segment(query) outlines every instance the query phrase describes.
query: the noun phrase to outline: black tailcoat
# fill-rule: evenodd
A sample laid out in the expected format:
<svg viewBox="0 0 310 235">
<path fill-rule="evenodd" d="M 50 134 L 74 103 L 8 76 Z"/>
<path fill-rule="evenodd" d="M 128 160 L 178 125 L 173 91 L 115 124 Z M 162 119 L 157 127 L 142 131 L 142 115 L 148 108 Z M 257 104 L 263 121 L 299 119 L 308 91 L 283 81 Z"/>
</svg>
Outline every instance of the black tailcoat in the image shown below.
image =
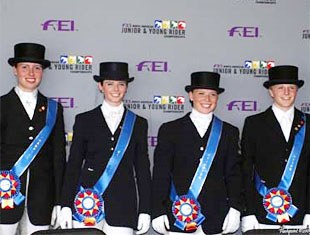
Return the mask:
<svg viewBox="0 0 310 235">
<path fill-rule="evenodd" d="M 65 165 L 66 158 L 65 149 L 65 136 L 64 129 L 63 110 L 62 106 L 58 103 L 57 119 L 54 127 L 50 135 L 40 151 L 29 167 L 30 173 L 27 201 L 28 213 L 31 223 L 35 225 L 46 225 L 50 224 L 52 210 L 54 205 L 60 205 L 61 188 Z M 37 102 L 33 118 L 34 119 L 30 120 L 18 96 L 13 89 L 7 94 L 0 97 L 0 101 L 1 107 L 0 111 L 1 133 L 1 153 L 0 166 L 1 170 L 10 170 L 19 158 L 31 143 L 45 125 L 47 105 L 47 98 L 38 91 Z M 0 223 L 9 224 L 18 222 L 21 218 L 24 209 L 25 201 L 19 206 L 14 205 L 14 209 L 10 210 L 4 210 L 0 209 Z M 21 193 L 25 196 L 27 169 L 20 178 L 21 182 Z"/>
<path fill-rule="evenodd" d="M 137 224 L 137 218 L 139 213 L 145 213 L 150 214 L 150 184 L 151 180 L 150 169 L 150 164 L 148 156 L 147 134 L 148 128 L 147 120 L 141 117 L 137 116 L 129 144 L 119 165 L 108 187 L 103 195 L 104 205 L 107 223 L 113 226 L 129 227 L 136 228 Z M 64 182 L 62 198 L 62 206 L 71 207 L 74 214 L 73 202 L 79 186 L 81 185 L 85 188 L 93 187 L 97 182 L 104 171 L 117 143 L 126 112 L 124 112 L 123 118 L 114 135 L 111 133 L 102 113 L 100 105 L 94 109 L 76 116 L 73 132 L 73 139 Z"/>
<path fill-rule="evenodd" d="M 293 124 L 291 129 L 289 141 L 287 142 L 283 134 L 280 126 L 270 106 L 266 111 L 246 118 L 243 130 L 242 139 L 243 171 L 243 176 L 244 182 L 246 210 L 245 215 L 255 215 L 260 223 L 267 224 L 278 224 L 264 217 L 268 215 L 262 204 L 263 197 L 256 191 L 253 179 L 255 170 L 262 180 L 266 182 L 265 185 L 269 188 L 277 187 L 280 181 L 293 145 L 295 135 L 299 130 L 302 125 L 301 121 L 302 113 L 295 108 Z M 292 195 L 293 204 L 299 209 L 297 213 L 288 224 L 296 225 L 303 223 L 304 214 L 310 214 L 310 123 L 310 118 L 308 114 L 306 117 L 306 135 L 304 143 L 293 181 L 288 192 Z"/>
<path fill-rule="evenodd" d="M 160 127 L 158 135 L 158 143 L 155 150 L 154 159 L 152 194 L 153 198 L 152 209 L 152 217 L 154 218 L 166 214 L 169 218 L 171 231 L 182 231 L 174 226 L 175 219 L 171 212 L 171 207 L 172 203 L 169 198 L 171 177 L 173 178 L 177 193 L 179 196 L 187 194 L 188 190 L 207 144 L 212 124 L 202 139 L 188 114 L 181 118 L 164 124 Z M 240 205 L 241 174 L 240 167 L 240 157 L 238 154 L 238 148 L 239 132 L 237 128 L 223 121 L 223 127 L 220 142 L 214 159 L 206 180 L 200 193 L 198 199 L 201 206 L 202 213 L 206 218 L 202 225 L 204 233 L 221 233 L 223 222 L 230 207 L 241 210 Z"/>
</svg>

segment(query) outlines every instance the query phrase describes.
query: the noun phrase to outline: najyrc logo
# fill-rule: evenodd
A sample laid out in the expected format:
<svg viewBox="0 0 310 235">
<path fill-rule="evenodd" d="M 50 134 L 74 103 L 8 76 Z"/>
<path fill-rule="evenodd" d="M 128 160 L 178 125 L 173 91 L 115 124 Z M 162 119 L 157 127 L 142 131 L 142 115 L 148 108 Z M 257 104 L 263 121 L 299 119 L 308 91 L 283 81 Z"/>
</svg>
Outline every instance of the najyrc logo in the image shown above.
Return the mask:
<svg viewBox="0 0 310 235">
<path fill-rule="evenodd" d="M 309 102 L 305 102 L 301 104 L 301 111 L 305 113 L 309 113 L 310 115 L 310 103 Z"/>
<path fill-rule="evenodd" d="M 75 101 L 73 97 L 52 97 L 50 98 L 56 101 L 62 105 L 64 109 L 65 108 L 74 108 L 75 106 Z"/>
<path fill-rule="evenodd" d="M 134 110 L 151 110 L 160 111 L 164 113 L 184 113 L 184 106 L 185 100 L 184 96 L 165 96 L 155 95 L 151 101 L 144 101 L 128 100 L 124 100 L 124 103 L 127 108 Z"/>
<path fill-rule="evenodd" d="M 168 72 L 168 62 L 166 61 L 143 61 L 136 65 L 137 67 L 137 71 L 142 72 L 140 71 L 155 72 Z"/>
<path fill-rule="evenodd" d="M 53 61 L 51 62 L 51 66 L 48 68 L 55 70 L 64 71 L 66 70 L 71 72 L 72 73 L 92 73 L 92 69 L 93 57 L 91 56 L 84 56 L 78 55 L 80 56 L 70 55 L 61 55 L 59 59 L 59 61 Z"/>
<path fill-rule="evenodd" d="M 236 36 L 246 38 L 256 38 L 260 36 L 259 33 L 259 29 L 258 27 L 242 26 L 237 26 L 233 27 L 229 30 L 228 31 L 230 37 L 234 37 Z"/>
<path fill-rule="evenodd" d="M 303 30 L 302 35 L 302 39 L 310 39 L 310 29 L 306 30 Z"/>
<path fill-rule="evenodd" d="M 76 31 L 75 25 L 75 21 L 73 20 L 47 20 L 43 23 L 42 24 L 42 29 L 45 31 L 51 30 L 58 31 L 67 31 L 65 32 L 72 31 Z"/>
<path fill-rule="evenodd" d="M 141 24 L 123 23 L 121 33 L 128 34 L 142 34 L 157 35 L 161 35 L 165 38 L 185 38 L 186 26 L 186 21 L 182 20 L 166 20 L 156 19 L 152 25 L 148 24 Z"/>
<path fill-rule="evenodd" d="M 244 65 L 232 65 L 214 64 L 213 67 L 213 71 L 222 74 L 245 75 L 251 75 L 255 77 L 268 77 L 268 69 L 269 69 L 275 66 L 275 62 L 272 60 L 245 60 L 243 64 Z"/>
<path fill-rule="evenodd" d="M 231 111 L 257 111 L 257 101 L 245 100 L 234 100 L 227 104 L 228 110 Z"/>
</svg>

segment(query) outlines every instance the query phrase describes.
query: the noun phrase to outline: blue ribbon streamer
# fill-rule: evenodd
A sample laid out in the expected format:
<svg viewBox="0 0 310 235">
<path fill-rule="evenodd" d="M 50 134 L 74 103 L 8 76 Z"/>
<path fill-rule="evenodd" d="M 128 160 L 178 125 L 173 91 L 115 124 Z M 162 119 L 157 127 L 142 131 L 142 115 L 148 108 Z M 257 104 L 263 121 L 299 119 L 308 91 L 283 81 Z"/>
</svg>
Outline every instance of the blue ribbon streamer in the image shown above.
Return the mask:
<svg viewBox="0 0 310 235">
<path fill-rule="evenodd" d="M 130 140 L 133 129 L 134 124 L 136 117 L 136 115 L 132 112 L 128 110 L 125 118 L 123 127 L 118 141 L 112 156 L 111 157 L 103 173 L 96 183 L 93 188 L 101 195 L 103 194 L 108 186 L 112 179 L 127 148 Z"/>
<path fill-rule="evenodd" d="M 120 136 L 114 151 L 108 162 L 108 163 L 103 173 L 91 190 L 97 191 L 97 194 L 102 195 L 105 191 L 110 183 L 122 159 L 130 141 L 134 125 L 136 118 L 135 114 L 129 110 L 127 110 L 122 130 L 121 131 Z M 85 217 L 77 212 L 75 212 L 73 216 L 74 219 L 80 222 L 82 222 Z M 100 211 L 95 218 L 97 223 L 101 221 L 105 216 L 104 211 Z M 83 187 L 80 189 L 84 190 Z"/>
<path fill-rule="evenodd" d="M 54 126 L 56 121 L 57 107 L 57 102 L 51 99 L 48 99 L 48 104 L 46 120 L 46 124 L 33 141 L 20 157 L 11 169 L 9 173 L 15 175 L 19 180 L 19 178 L 29 166 L 35 158 L 45 143 L 49 136 Z M 15 204 L 18 205 L 26 198 L 22 195 L 20 191 L 13 198 Z"/>
<path fill-rule="evenodd" d="M 294 141 L 294 143 L 287 163 L 279 184 L 278 183 L 278 188 L 280 188 L 286 191 L 289 191 L 289 189 L 293 180 L 294 176 L 300 156 L 302 149 L 305 137 L 306 127 L 306 122 L 305 115 L 303 115 L 303 118 L 304 124 L 295 136 Z M 266 186 L 262 181 L 256 171 L 255 174 L 255 183 L 256 189 L 259 193 L 260 195 L 264 197 L 267 193 L 269 189 Z M 296 206 L 292 205 L 291 206 L 287 212 L 292 218 L 296 213 L 298 209 Z M 269 213 L 268 213 L 266 217 L 267 218 L 271 220 L 276 222 L 277 221 L 277 217 Z"/>
<path fill-rule="evenodd" d="M 212 164 L 218 147 L 221 135 L 222 130 L 223 122 L 215 116 L 212 123 L 212 127 L 209 139 L 206 148 L 204 152 L 200 163 L 197 169 L 192 181 L 189 189 L 187 195 L 196 199 L 197 200 Z M 172 181 L 171 182 L 170 197 L 171 201 L 176 201 L 179 197 L 177 194 L 176 189 Z M 176 220 L 174 225 L 180 229 L 184 230 L 185 226 L 184 222 Z M 195 220 L 198 226 L 204 221 L 205 217 L 200 213 L 197 219 Z"/>
</svg>

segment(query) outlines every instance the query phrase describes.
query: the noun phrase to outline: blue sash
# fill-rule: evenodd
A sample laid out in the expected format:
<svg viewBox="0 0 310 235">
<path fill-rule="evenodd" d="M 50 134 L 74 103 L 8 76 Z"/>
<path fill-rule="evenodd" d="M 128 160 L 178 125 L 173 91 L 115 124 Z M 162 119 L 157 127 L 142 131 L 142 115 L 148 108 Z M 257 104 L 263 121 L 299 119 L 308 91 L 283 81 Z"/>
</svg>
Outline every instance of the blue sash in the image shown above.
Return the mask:
<svg viewBox="0 0 310 235">
<path fill-rule="evenodd" d="M 173 203 L 172 208 L 172 212 L 176 220 L 174 225 L 182 230 L 186 229 L 188 231 L 196 230 L 199 225 L 203 222 L 205 218 L 200 209 L 200 205 L 197 199 L 199 195 L 207 176 L 210 169 L 217 150 L 221 135 L 223 122 L 215 116 L 213 117 L 212 127 L 209 139 L 206 148 L 204 152 L 200 163 L 198 167 L 194 176 L 187 194 L 186 195 L 178 196 L 173 182 L 171 182 L 170 199 Z"/>
<path fill-rule="evenodd" d="M 120 136 L 114 151 L 108 162 L 106 167 L 103 173 L 95 185 L 91 188 L 84 189 L 81 185 L 79 191 L 76 195 L 74 202 L 75 212 L 73 215 L 74 219 L 80 222 L 84 222 L 85 226 L 90 226 L 101 221 L 105 217 L 104 208 L 104 204 L 102 196 L 112 179 L 121 161 L 130 141 L 136 117 L 134 113 L 129 110 L 127 110 L 122 130 L 121 131 Z"/>
<path fill-rule="evenodd" d="M 297 213 L 298 208 L 292 204 L 292 198 L 288 191 L 292 183 L 297 166 L 303 145 L 305 137 L 306 127 L 306 120 L 304 114 L 302 123 L 303 125 L 296 135 L 295 134 L 294 143 L 291 152 L 280 182 L 278 186 L 274 188 L 268 189 L 262 181 L 257 173 L 255 173 L 255 185 L 257 190 L 262 197 L 263 195 L 263 205 L 267 213 L 266 218 L 272 221 L 282 223 L 288 222 L 291 219 L 288 217 L 292 217 Z"/>
<path fill-rule="evenodd" d="M 57 102 L 51 99 L 48 99 L 48 107 L 46 115 L 46 124 L 33 141 L 29 146 L 24 152 L 14 165 L 11 170 L 0 171 L 0 201 L 2 209 L 10 209 L 14 208 L 13 204 L 19 205 L 26 198 L 21 194 L 20 189 L 21 183 L 19 178 L 29 166 L 35 158 L 45 143 L 51 132 L 54 126 L 56 121 L 57 109 Z"/>
</svg>

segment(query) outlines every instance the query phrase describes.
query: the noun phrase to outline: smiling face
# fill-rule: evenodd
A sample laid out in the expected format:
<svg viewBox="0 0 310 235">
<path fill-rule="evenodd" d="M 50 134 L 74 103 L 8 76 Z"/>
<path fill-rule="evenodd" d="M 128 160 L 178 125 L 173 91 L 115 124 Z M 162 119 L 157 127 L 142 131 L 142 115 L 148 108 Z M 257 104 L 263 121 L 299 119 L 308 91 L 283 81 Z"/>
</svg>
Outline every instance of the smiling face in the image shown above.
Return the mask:
<svg viewBox="0 0 310 235">
<path fill-rule="evenodd" d="M 125 95 L 127 91 L 128 86 L 126 81 L 106 80 L 105 79 L 102 83 L 100 82 L 98 83 L 99 89 L 103 92 L 105 101 L 111 105 L 113 106 L 117 106 L 121 104 Z"/>
<path fill-rule="evenodd" d="M 274 102 L 275 105 L 279 108 L 284 111 L 286 111 L 292 107 L 294 105 L 297 95 L 298 88 L 297 85 L 293 84 L 276 84 L 278 85 L 274 85 L 269 88 L 269 93 L 272 98 L 273 98 Z"/>
<path fill-rule="evenodd" d="M 29 92 L 31 92 L 38 88 L 42 80 L 43 72 L 43 68 L 41 64 L 35 63 L 25 62 L 21 62 L 16 64 L 17 65 L 13 67 L 13 72 L 16 77 L 17 77 L 18 83 L 18 87 L 24 91 Z"/>
<path fill-rule="evenodd" d="M 189 97 L 190 99 L 193 103 L 193 108 L 194 108 L 199 112 L 205 114 L 207 114 L 214 111 L 216 109 L 218 98 L 218 94 L 215 90 L 207 89 L 193 89 L 195 90 L 189 92 Z"/>
</svg>

